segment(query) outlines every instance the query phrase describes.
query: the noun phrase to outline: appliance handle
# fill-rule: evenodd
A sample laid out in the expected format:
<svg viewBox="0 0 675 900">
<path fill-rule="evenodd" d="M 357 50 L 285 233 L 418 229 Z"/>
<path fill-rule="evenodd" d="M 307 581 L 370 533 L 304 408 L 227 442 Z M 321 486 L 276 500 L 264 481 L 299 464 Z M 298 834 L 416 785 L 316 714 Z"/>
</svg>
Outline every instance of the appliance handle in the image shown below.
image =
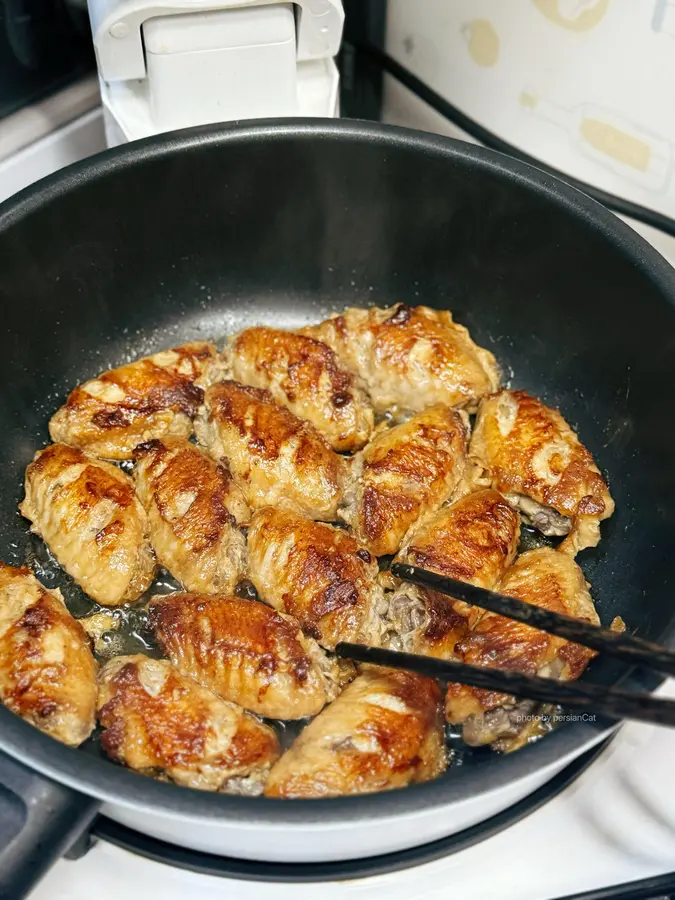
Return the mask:
<svg viewBox="0 0 675 900">
<path fill-rule="evenodd" d="M 285 0 L 89 0 L 89 10 L 100 78 L 106 82 L 144 79 L 147 75 L 143 35 L 143 25 L 148 19 L 191 13 L 221 11 L 238 8 L 268 6 Z M 297 27 L 296 49 L 298 62 L 331 58 L 337 55 L 340 48 L 345 15 L 341 0 L 291 0 L 296 9 Z"/>
<path fill-rule="evenodd" d="M 25 897 L 58 859 L 81 837 L 99 811 L 100 801 L 77 792 L 29 769 L 10 756 L 0 753 L 0 897 L 15 900 Z"/>
</svg>

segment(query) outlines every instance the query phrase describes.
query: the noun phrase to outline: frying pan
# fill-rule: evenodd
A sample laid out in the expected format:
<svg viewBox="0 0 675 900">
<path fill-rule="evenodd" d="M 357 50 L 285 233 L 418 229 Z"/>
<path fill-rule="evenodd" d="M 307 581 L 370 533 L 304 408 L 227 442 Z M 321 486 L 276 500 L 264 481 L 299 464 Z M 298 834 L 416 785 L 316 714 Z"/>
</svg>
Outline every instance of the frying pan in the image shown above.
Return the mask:
<svg viewBox="0 0 675 900">
<path fill-rule="evenodd" d="M 579 557 L 605 625 L 617 614 L 645 637 L 671 644 L 675 619 L 675 423 L 668 400 L 675 381 L 675 276 L 663 259 L 609 212 L 557 179 L 494 152 L 441 138 L 369 124 L 288 120 L 192 130 L 141 141 L 91 159 L 34 186 L 0 208 L 0 558 L 15 564 L 24 562 L 28 530 L 16 511 L 24 469 L 36 448 L 48 441 L 47 419 L 74 385 L 106 368 L 183 341 L 227 334 L 260 321 L 291 329 L 348 306 L 404 302 L 451 310 L 500 361 L 507 379 L 562 410 L 607 473 L 617 507 L 598 548 Z M 0 868 L 36 865 L 35 844 L 43 827 L 21 803 L 22 785 L 47 777 L 68 787 L 48 825 L 67 841 L 95 807 L 84 796 L 104 801 L 105 815 L 157 838 L 211 853 L 268 861 L 309 862 L 358 858 L 415 846 L 476 824 L 527 795 L 608 734 L 609 724 L 600 720 L 572 723 L 509 757 L 484 751 L 432 783 L 372 796 L 310 801 L 235 798 L 184 789 L 147 779 L 104 760 L 91 743 L 78 750 L 65 748 L 0 707 L 0 750 L 26 766 L 18 771 L 7 758 L 0 768 L 0 803 L 13 803 L 10 836 L 0 854 Z M 620 664 L 597 659 L 585 677 L 600 683 L 644 688 L 645 680 Z"/>
</svg>

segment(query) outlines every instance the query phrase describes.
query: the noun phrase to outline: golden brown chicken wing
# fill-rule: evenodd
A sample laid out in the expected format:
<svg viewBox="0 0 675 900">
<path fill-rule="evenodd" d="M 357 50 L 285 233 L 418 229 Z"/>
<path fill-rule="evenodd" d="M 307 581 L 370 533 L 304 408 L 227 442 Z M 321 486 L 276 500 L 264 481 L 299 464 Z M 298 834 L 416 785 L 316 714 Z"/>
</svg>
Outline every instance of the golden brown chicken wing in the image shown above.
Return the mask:
<svg viewBox="0 0 675 900">
<path fill-rule="evenodd" d="M 114 465 L 96 460 L 79 450 L 63 444 L 53 444 L 38 452 L 26 471 L 25 498 L 20 507 L 21 513 L 32 522 L 31 530 L 43 538 L 58 561 L 90 597 L 103 605 L 112 606 L 137 599 L 149 587 L 155 572 L 155 559 L 149 542 L 147 517 L 135 494 L 132 479 Z"/>
<path fill-rule="evenodd" d="M 211 594 L 231 591 L 244 572 L 246 547 L 245 539 L 236 523 L 248 521 L 249 511 L 241 489 L 223 463 L 217 463 L 195 445 L 183 440 L 165 438 L 144 443 L 135 449 L 136 466 L 134 475 L 137 493 L 148 515 L 151 540 L 159 561 L 189 591 Z"/>
<path fill-rule="evenodd" d="M 441 692 L 437 682 L 409 672 L 368 667 L 341 695 L 304 729 L 291 747 L 272 768 L 265 790 L 265 796 L 295 798 L 324 797 L 368 793 L 407 786 L 411 783 L 430 780 L 441 774 L 447 765 L 440 705 Z"/>
<path fill-rule="evenodd" d="M 471 631 L 455 646 L 460 660 L 471 665 L 488 666 L 562 680 L 573 680 L 579 677 L 595 653 L 591 650 L 487 611 Z M 598 624 L 599 620 L 582 571 L 570 556 L 550 548 L 540 548 L 522 554 L 504 576 L 499 586 L 500 592 L 543 608 Z M 525 726 L 524 711 L 531 712 L 534 706 L 530 701 L 520 702 L 504 694 L 450 683 L 447 690 L 446 715 L 449 722 L 463 725 L 463 739 L 470 744 L 485 744 L 500 741 L 502 749 L 508 749 L 508 739 L 514 738 Z"/>
<path fill-rule="evenodd" d="M 150 607 L 150 622 L 161 645 L 179 671 L 194 678 L 223 698 L 269 718 L 289 720 L 315 715 L 340 692 L 343 670 L 337 661 L 329 659 L 315 641 L 304 636 L 297 622 L 289 616 L 281 615 L 262 603 L 225 596 L 206 597 L 194 594 L 175 594 L 154 599 Z"/>
<path fill-rule="evenodd" d="M 216 357 L 215 345 L 204 342 L 195 342 L 158 353 L 105 373 L 78 386 L 69 396 L 66 403 L 53 416 L 48 426 L 53 442 L 62 442 L 83 449 L 100 458 L 120 460 L 130 459 L 136 446 L 145 441 L 166 436 L 188 438 L 192 431 L 192 421 L 202 400 L 203 392 L 198 383 Z"/>
<path fill-rule="evenodd" d="M 44 588 L 28 569 L 16 569 L 0 563 L 0 698 L 7 707 L 39 729 L 68 745 L 78 746 L 89 736 L 95 726 L 96 692 L 96 664 L 91 652 L 88 639 L 79 623 L 69 614 L 59 590 L 50 591 Z"/>
<path fill-rule="evenodd" d="M 591 455 L 557 410 L 548 407 L 524 391 L 503 390 L 485 399 L 481 404 L 470 446 L 470 457 L 483 471 L 483 482 L 501 491 L 509 501 L 517 505 L 534 526 L 547 535 L 568 535 L 562 546 L 563 551 L 573 553 L 598 544 L 600 537 L 599 523 L 613 514 L 614 504 L 604 480 Z"/>
<path fill-rule="evenodd" d="M 241 481 L 247 501 L 254 510 L 265 506 L 285 505 L 315 519 L 330 520 L 336 518 L 338 505 L 342 497 L 346 468 L 345 460 L 334 452 L 312 425 L 301 420 L 288 410 L 277 405 L 268 391 L 244 386 L 232 381 L 225 381 L 213 385 L 206 391 L 205 406 L 195 424 L 199 441 L 216 460 L 226 459 L 233 474 Z"/>
<path fill-rule="evenodd" d="M 234 338 L 226 354 L 231 366 L 232 377 L 243 384 L 268 389 L 276 403 L 285 406 L 300 418 L 309 422 L 324 436 L 332 448 L 338 451 L 351 451 L 360 449 L 368 440 L 374 428 L 374 413 L 366 395 L 354 374 L 341 366 L 335 352 L 322 342 L 297 334 L 265 327 L 246 329 Z"/>
<path fill-rule="evenodd" d="M 318 523 L 287 510 L 268 508 L 254 514 L 248 536 L 249 574 L 262 599 L 278 610 L 286 612 L 297 619 L 306 633 L 314 637 L 322 646 L 332 650 L 339 641 L 377 642 L 381 627 L 380 615 L 384 607 L 382 590 L 376 583 L 378 565 L 373 556 L 345 531 L 325 524 Z"/>
<path fill-rule="evenodd" d="M 519 538 L 520 522 L 518 514 L 497 491 L 481 490 L 467 495 L 429 517 L 407 540 L 396 560 L 489 589 L 494 589 L 515 557 Z M 446 659 L 453 659 L 456 645 L 484 614 L 484 610 L 410 584 L 403 584 L 390 596 L 387 617 L 388 636 L 386 642 L 392 648 Z"/>
<path fill-rule="evenodd" d="M 450 497 L 465 473 L 468 428 L 461 414 L 439 403 L 416 415 L 404 423 L 383 431 L 353 460 L 341 515 L 350 525 L 357 539 L 376 556 L 396 553 L 408 530 L 425 515 L 441 506 Z"/>
<path fill-rule="evenodd" d="M 180 785 L 198 789 L 254 796 L 261 793 L 269 770 L 279 753 L 278 739 L 273 729 L 239 707 L 222 699 L 192 679 L 177 672 L 168 661 L 133 655 L 112 658 L 99 672 L 98 718 L 104 729 L 101 739 L 102 747 L 112 759 L 146 775 L 162 775 Z"/>
<path fill-rule="evenodd" d="M 482 396 L 499 387 L 499 372 L 493 355 L 473 342 L 466 328 L 454 322 L 450 312 L 400 304 L 392 308 L 349 309 L 319 325 L 304 328 L 301 332 L 324 342 L 336 352 L 343 363 L 360 375 L 377 411 L 395 408 L 402 410 L 419 411 L 435 403 L 461 407 L 473 412 Z"/>
</svg>

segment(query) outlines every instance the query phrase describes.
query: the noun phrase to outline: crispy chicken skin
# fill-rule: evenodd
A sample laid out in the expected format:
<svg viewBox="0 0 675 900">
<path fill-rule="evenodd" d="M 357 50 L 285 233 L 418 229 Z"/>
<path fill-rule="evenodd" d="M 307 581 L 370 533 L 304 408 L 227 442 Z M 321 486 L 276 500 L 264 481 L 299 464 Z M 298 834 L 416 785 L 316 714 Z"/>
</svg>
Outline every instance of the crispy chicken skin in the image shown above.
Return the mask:
<svg viewBox="0 0 675 900">
<path fill-rule="evenodd" d="M 175 594 L 153 599 L 150 608 L 150 622 L 161 646 L 179 671 L 194 678 L 223 698 L 266 717 L 287 720 L 314 716 L 340 692 L 341 669 L 337 661 L 329 659 L 315 641 L 304 636 L 297 622 L 289 616 L 279 614 L 262 603 L 226 596 L 207 597 L 194 594 Z"/>
<path fill-rule="evenodd" d="M 354 458 L 340 515 L 351 527 L 356 538 L 376 556 L 396 553 L 408 530 L 425 515 L 438 508 L 449 499 L 465 472 L 468 428 L 461 414 L 442 404 L 437 404 L 412 417 L 406 422 L 380 432 L 369 445 Z"/>
<path fill-rule="evenodd" d="M 437 682 L 409 672 L 368 667 L 340 696 L 306 727 L 291 747 L 272 768 L 265 790 L 267 797 L 312 798 L 359 794 L 404 787 L 411 783 L 433 779 L 445 771 L 446 763 L 442 717 L 440 713 L 440 689 Z"/>
<path fill-rule="evenodd" d="M 408 538 L 397 557 L 397 561 L 416 566 L 488 589 L 494 589 L 515 558 L 521 524 L 518 514 L 496 490 L 479 490 L 465 496 L 431 516 Z M 389 629 L 388 644 L 396 649 L 447 659 L 453 658 L 456 644 L 483 615 L 483 610 L 440 594 L 408 584 L 403 584 L 390 596 L 387 618 Z"/>
<path fill-rule="evenodd" d="M 374 428 L 373 408 L 354 374 L 342 367 L 334 351 L 321 341 L 289 332 L 263 327 L 246 329 L 234 338 L 225 355 L 230 361 L 232 376 L 236 381 L 255 387 L 268 389 L 276 403 L 285 406 L 300 418 L 309 422 L 324 436 L 335 451 L 352 451 L 360 449 L 368 440 Z"/>
<path fill-rule="evenodd" d="M 89 641 L 81 626 L 67 610 L 59 590 L 50 591 L 44 588 L 28 569 L 16 569 L 0 563 L 0 698 L 4 705 L 39 729 L 67 745 L 78 746 L 89 736 L 95 726 L 96 694 L 96 664 L 90 649 Z"/>
<path fill-rule="evenodd" d="M 592 457 L 559 412 L 523 391 L 503 390 L 484 399 L 480 407 L 470 446 L 470 457 L 483 471 L 483 482 L 501 491 L 513 503 L 518 506 L 535 527 L 549 535 L 569 534 L 561 547 L 573 555 L 584 548 L 596 546 L 600 538 L 599 522 L 613 514 L 614 504 L 603 478 Z"/>
<path fill-rule="evenodd" d="M 455 646 L 459 660 L 472 665 L 488 666 L 567 681 L 578 678 L 594 655 L 594 651 L 486 611 L 473 629 Z M 544 608 L 598 624 L 599 620 L 582 571 L 569 555 L 545 547 L 523 553 L 505 574 L 499 586 L 500 592 Z M 463 734 L 465 742 L 475 745 L 504 741 L 517 735 L 526 723 L 521 720 L 524 706 L 529 710 L 533 705 L 526 701 L 524 705 L 503 694 L 450 683 L 447 690 L 446 715 L 449 722 L 464 725 Z M 508 749 L 508 743 L 502 743 L 502 749 Z"/>
<path fill-rule="evenodd" d="M 52 417 L 48 426 L 53 442 L 62 442 L 83 449 L 100 458 L 119 460 L 131 459 L 135 446 L 147 440 L 169 436 L 188 438 L 192 431 L 192 421 L 202 400 L 203 391 L 198 385 L 208 368 L 216 359 L 216 347 L 208 342 L 193 342 L 171 350 L 166 350 L 105 373 L 78 386 L 69 396 L 66 403 Z"/>
<path fill-rule="evenodd" d="M 215 462 L 203 451 L 185 440 L 164 438 L 144 443 L 135 449 L 136 465 L 134 475 L 137 494 L 147 513 L 152 544 L 159 561 L 187 590 L 209 594 L 231 591 L 245 571 L 246 540 L 236 524 L 248 521 L 249 511 L 241 489 L 224 464 Z"/>
<path fill-rule="evenodd" d="M 198 789 L 250 795 L 261 794 L 269 768 L 279 755 L 278 741 L 274 730 L 239 707 L 222 699 L 206 688 L 175 670 L 168 661 L 133 655 L 117 657 L 105 664 L 99 675 L 98 712 L 104 731 L 101 738 L 102 747 L 112 759 L 144 774 L 161 775 L 180 785 Z"/>
<path fill-rule="evenodd" d="M 393 408 L 416 411 L 436 403 L 461 407 L 473 412 L 482 396 L 496 390 L 499 385 L 499 372 L 493 355 L 473 342 L 466 328 L 454 322 L 451 313 L 421 306 L 415 307 L 400 304 L 391 308 L 351 309 L 320 324 L 303 329 L 302 333 L 325 342 L 337 353 L 342 362 L 361 376 L 376 410 L 381 412 Z"/>
<path fill-rule="evenodd" d="M 315 519 L 334 520 L 342 497 L 346 468 L 345 460 L 332 451 L 324 439 L 312 425 L 300 419 L 287 409 L 277 405 L 268 390 L 245 386 L 233 381 L 224 381 L 207 388 L 204 406 L 194 426 L 200 442 L 216 460 L 226 459 L 233 474 L 241 481 L 248 504 L 254 509 L 270 506 L 285 505 Z"/>
<path fill-rule="evenodd" d="M 92 458 L 78 449 L 62 444 L 52 444 L 38 452 L 26 471 L 25 498 L 19 507 L 22 514 L 32 522 L 31 530 L 43 538 L 58 561 L 90 597 L 105 606 L 116 606 L 136 599 L 149 587 L 155 572 L 155 558 L 149 542 L 147 517 L 135 494 L 132 479 L 115 466 Z"/>
<path fill-rule="evenodd" d="M 326 524 L 318 523 L 287 510 L 268 508 L 254 513 L 248 535 L 249 575 L 263 600 L 278 610 L 294 616 L 300 623 L 304 631 L 328 649 L 333 649 L 339 641 L 357 641 L 377 643 L 381 625 L 380 614 L 384 605 L 382 590 L 376 582 L 379 567 L 373 556 L 345 531 Z"/>
</svg>

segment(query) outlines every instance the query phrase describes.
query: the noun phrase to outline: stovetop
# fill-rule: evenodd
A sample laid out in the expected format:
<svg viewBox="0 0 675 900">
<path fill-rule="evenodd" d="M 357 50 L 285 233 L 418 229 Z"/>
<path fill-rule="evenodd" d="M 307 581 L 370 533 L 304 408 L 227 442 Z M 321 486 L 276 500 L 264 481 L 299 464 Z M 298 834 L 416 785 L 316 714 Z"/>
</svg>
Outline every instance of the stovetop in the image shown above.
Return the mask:
<svg viewBox="0 0 675 900">
<path fill-rule="evenodd" d="M 450 891 L 464 900 L 481 900 L 493 896 L 506 900 L 539 900 L 559 898 L 604 888 L 590 897 L 664 897 L 675 890 L 675 878 L 647 885 L 644 893 L 607 891 L 607 887 L 670 874 L 675 868 L 675 781 L 672 777 L 672 760 L 675 754 L 675 731 L 629 723 L 575 782 L 549 803 L 513 826 L 473 846 L 442 859 L 399 872 L 369 878 L 313 884 L 252 883 L 247 880 L 208 876 L 164 865 L 100 841 L 77 862 L 61 860 L 33 894 L 31 900 L 90 900 L 94 892 L 98 900 L 134 900 L 151 896 L 172 900 L 227 898 L 231 900 L 314 900 L 318 889 L 323 900 L 350 900 L 362 897 L 392 900 L 446 900 Z M 675 681 L 667 682 L 659 692 L 664 696 L 675 697 Z"/>
</svg>

